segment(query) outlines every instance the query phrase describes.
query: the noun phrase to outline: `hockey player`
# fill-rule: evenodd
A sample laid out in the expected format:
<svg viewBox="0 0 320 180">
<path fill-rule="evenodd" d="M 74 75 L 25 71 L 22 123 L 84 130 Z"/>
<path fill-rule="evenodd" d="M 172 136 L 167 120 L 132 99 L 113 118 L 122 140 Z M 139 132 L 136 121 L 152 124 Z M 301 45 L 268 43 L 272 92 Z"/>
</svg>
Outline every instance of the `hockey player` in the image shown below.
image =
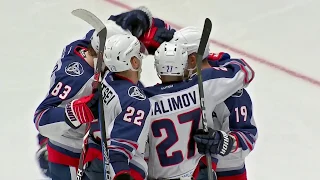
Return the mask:
<svg viewBox="0 0 320 180">
<path fill-rule="evenodd" d="M 192 137 L 198 128 L 202 128 L 201 118 L 200 101 L 198 91 L 198 77 L 189 73 L 193 71 L 188 68 L 189 61 L 187 49 L 182 45 L 178 43 L 162 43 L 155 54 L 155 68 L 162 83 L 144 89 L 145 94 L 148 96 L 153 106 L 152 113 L 152 119 L 149 136 L 149 146 L 148 173 L 149 179 L 163 179 L 196 178 L 197 174 L 197 165 L 202 155 L 197 152 L 196 145 Z M 225 63 L 223 67 L 206 69 L 202 71 L 204 90 L 206 99 L 205 104 L 207 111 L 213 110 L 216 105 L 222 102 L 236 91 L 247 85 L 252 80 L 254 71 L 241 60 L 231 60 Z M 207 44 L 204 57 L 207 57 L 209 53 L 209 48 Z M 187 81 L 183 81 L 186 74 L 190 77 Z M 209 123 L 210 127 L 214 124 Z"/>
<path fill-rule="evenodd" d="M 140 88 L 142 86 L 139 80 L 141 70 L 142 60 L 146 54 L 145 48 L 136 37 L 128 35 L 114 35 L 107 40 L 104 53 L 104 62 L 110 71 L 103 79 L 102 93 L 104 105 L 104 110 L 107 134 L 109 155 L 109 166 L 111 179 L 120 180 L 131 180 L 129 179 L 141 180 L 145 179 L 147 172 L 147 165 L 144 159 L 143 153 L 145 149 L 145 145 L 150 124 L 151 105 L 148 99 Z M 85 170 L 85 174 L 92 180 L 104 180 L 104 173 L 100 143 L 100 130 L 96 123 L 93 123 L 91 127 L 92 138 L 90 137 L 87 151 L 85 161 L 88 165 Z"/>
<path fill-rule="evenodd" d="M 205 154 L 206 151 L 210 151 L 214 158 L 218 158 L 217 171 L 218 180 L 246 180 L 246 171 L 244 163 L 245 157 L 251 152 L 254 147 L 255 142 L 257 138 L 257 130 L 254 119 L 252 115 L 252 103 L 249 95 L 245 89 L 241 89 L 231 96 L 225 101 L 222 103 L 218 104 L 214 111 L 210 112 L 212 116 L 214 125 L 214 130 L 210 128 L 210 133 L 207 135 L 197 135 L 196 140 L 200 148 L 198 149 L 200 153 Z M 201 36 L 201 30 L 193 27 L 187 27 L 176 32 L 172 41 L 178 43 L 184 44 L 188 49 L 189 59 L 191 59 L 190 63 L 188 64 L 190 69 L 194 69 L 193 73 L 195 73 L 196 63 L 194 54 L 197 50 L 197 45 Z M 208 58 L 203 60 L 202 67 L 203 69 L 208 68 L 217 67 L 230 59 L 230 55 L 223 53 L 216 54 L 210 54 Z M 204 159 L 201 160 L 200 165 L 201 172 L 198 179 L 207 179 L 207 172 L 206 167 L 203 163 Z M 222 147 L 224 136 L 228 137 L 233 144 L 229 142 L 229 145 L 224 153 L 220 152 L 223 148 Z M 211 143 L 210 147 L 206 144 L 201 144 L 201 142 L 206 142 Z M 209 137 L 212 141 L 206 141 Z M 198 133 L 202 133 L 200 130 Z"/>
<path fill-rule="evenodd" d="M 210 152 L 213 156 L 213 157 L 218 159 L 217 169 L 216 169 L 218 180 L 247 180 L 245 163 L 245 159 L 253 149 L 257 138 L 257 128 L 253 117 L 252 106 L 252 102 L 249 94 L 245 89 L 241 89 L 227 99 L 222 103 L 218 104 L 212 113 L 214 125 L 214 128 L 209 130 L 209 134 L 204 135 L 200 134 L 195 136 L 199 149 L 198 147 L 200 153 Z M 216 67 L 220 63 L 227 59 L 230 59 L 230 55 L 222 52 L 218 54 L 210 54 L 208 58 L 209 59 L 208 64 L 203 62 L 203 68 L 211 68 L 210 66 Z M 214 141 L 219 139 L 219 136 L 224 135 L 224 132 L 230 135 L 234 140 L 234 144 L 223 154 L 219 152 L 219 141 Z M 207 173 L 206 166 L 202 164 L 202 168 L 198 178 L 198 180 L 207 180 Z M 204 140 L 209 140 L 204 144 Z"/>
<path fill-rule="evenodd" d="M 36 154 L 38 158 L 40 167 L 45 174 L 50 177 L 49 168 L 54 177 L 53 180 L 58 179 L 67 179 L 75 176 L 75 167 L 77 166 L 82 143 L 82 139 L 84 132 L 84 125 L 74 130 L 64 122 L 63 115 L 63 110 L 66 104 L 75 99 L 81 98 L 77 102 L 82 101 L 81 97 L 88 95 L 92 92 L 91 83 L 93 79 L 93 59 L 95 56 L 94 48 L 98 49 L 97 42 L 93 45 L 90 45 L 90 41 L 93 31 L 90 31 L 84 39 L 73 42 L 65 48 L 62 57 L 58 62 L 55 67 L 51 77 L 51 88 L 45 100 L 41 103 L 36 112 L 34 121 L 40 133 L 38 137 L 40 148 Z M 144 6 L 115 16 L 111 16 L 106 25 L 108 29 L 108 36 L 119 33 L 128 34 L 131 30 L 137 37 L 142 32 L 146 32 L 148 28 L 157 26 L 160 29 L 154 32 L 162 32 L 154 34 L 151 38 L 155 42 L 160 43 L 164 41 L 166 37 L 172 38 L 174 32 L 165 28 L 165 23 L 161 20 L 156 18 L 152 19 L 151 13 Z M 47 147 L 48 147 L 50 165 L 47 164 L 48 156 Z M 129 30 L 124 30 L 115 24 L 117 24 Z M 46 136 L 50 138 L 48 146 L 46 144 L 48 142 Z M 151 44 L 148 48 L 152 48 Z M 88 110 L 87 113 L 91 114 Z"/>
<path fill-rule="evenodd" d="M 96 55 L 93 45 L 90 44 L 90 39 L 93 35 L 94 31 L 91 29 L 84 39 L 75 41 L 66 46 L 51 75 L 50 89 L 46 97 L 38 107 L 34 117 L 34 122 L 40 134 L 49 138 L 47 146 L 49 165 L 50 175 L 53 180 L 64 179 L 68 180 L 75 174 L 79 156 L 81 151 L 82 142 L 82 138 L 84 134 L 84 129 L 85 127 L 80 124 L 93 120 L 97 113 L 92 111 L 86 104 L 95 101 L 93 94 L 92 96 L 81 98 L 83 96 L 90 95 L 92 91 L 91 83 L 93 79 L 93 60 Z M 83 118 L 71 119 L 68 113 L 72 113 L 76 118 L 81 113 L 88 113 L 92 116 L 90 118 L 84 117 Z M 68 112 L 78 107 L 86 107 L 85 111 L 78 111 Z"/>
</svg>

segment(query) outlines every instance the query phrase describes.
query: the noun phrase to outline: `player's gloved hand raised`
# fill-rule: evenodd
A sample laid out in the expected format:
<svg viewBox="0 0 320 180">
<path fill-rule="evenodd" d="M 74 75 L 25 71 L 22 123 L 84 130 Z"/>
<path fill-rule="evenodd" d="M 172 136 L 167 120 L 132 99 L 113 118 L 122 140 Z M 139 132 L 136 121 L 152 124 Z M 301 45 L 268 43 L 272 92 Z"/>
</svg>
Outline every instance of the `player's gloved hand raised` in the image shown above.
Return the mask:
<svg viewBox="0 0 320 180">
<path fill-rule="evenodd" d="M 113 15 L 109 17 L 109 20 L 115 21 L 118 25 L 125 29 L 129 30 L 132 34 L 134 36 L 139 37 L 145 33 L 151 26 L 152 20 L 152 15 L 148 8 L 142 6 L 131 11 L 119 14 L 120 15 Z"/>
<path fill-rule="evenodd" d="M 168 29 L 164 27 L 151 27 L 148 32 L 147 32 L 139 39 L 145 46 L 148 50 L 148 53 L 153 55 L 157 49 L 163 42 L 167 42 L 171 40 L 173 38 L 175 31 L 174 29 Z"/>
<path fill-rule="evenodd" d="M 208 57 L 207 56 L 208 62 L 212 67 L 216 67 L 220 66 L 220 63 L 217 61 L 222 61 L 230 59 L 232 57 L 227 53 L 222 52 L 218 53 L 210 53 Z"/>
<path fill-rule="evenodd" d="M 235 141 L 233 137 L 222 131 L 218 131 L 214 130 L 210 128 L 209 127 L 208 132 L 205 132 L 201 129 L 197 130 L 194 136 L 193 137 L 195 141 L 197 144 L 198 152 L 201 154 L 209 154 L 212 156 L 219 154 L 220 155 L 225 156 L 227 155 L 233 150 L 234 142 Z"/>
<path fill-rule="evenodd" d="M 231 57 L 228 53 L 222 52 L 218 52 L 220 53 L 210 53 L 208 57 L 208 60 L 217 61 L 217 60 L 221 60 L 230 59 Z"/>
<path fill-rule="evenodd" d="M 65 113 L 66 117 L 65 119 L 66 123 L 70 125 L 71 127 L 76 129 L 77 128 L 81 126 L 81 124 L 92 122 L 93 120 L 98 118 L 98 104 L 99 96 L 100 94 L 96 90 L 93 94 L 77 99 L 74 100 L 67 104 L 65 108 Z"/>
<path fill-rule="evenodd" d="M 40 148 L 39 149 L 36 153 L 36 156 L 40 167 L 43 174 L 48 177 L 52 177 L 50 175 L 48 161 L 48 154 L 46 144 L 47 146 L 47 140 L 46 140 L 41 143 L 43 144 L 40 144 Z"/>
</svg>

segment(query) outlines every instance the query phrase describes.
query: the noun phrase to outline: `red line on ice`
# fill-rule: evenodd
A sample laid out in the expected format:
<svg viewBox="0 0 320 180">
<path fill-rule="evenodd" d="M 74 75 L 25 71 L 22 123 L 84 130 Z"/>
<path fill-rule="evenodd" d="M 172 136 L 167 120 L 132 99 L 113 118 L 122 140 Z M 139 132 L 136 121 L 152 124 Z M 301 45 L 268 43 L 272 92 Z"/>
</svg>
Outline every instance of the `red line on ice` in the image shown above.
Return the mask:
<svg viewBox="0 0 320 180">
<path fill-rule="evenodd" d="M 210 39 L 210 43 L 215 44 L 213 45 L 219 46 L 225 49 L 227 49 L 233 52 L 244 56 L 252 60 L 261 64 L 263 64 L 271 68 L 278 70 L 287 74 L 293 77 L 300 79 L 317 86 L 320 87 L 320 81 L 302 74 L 298 72 L 285 67 L 274 63 L 266 59 L 257 56 L 247 52 L 218 41 L 213 39 Z M 115 0 L 104 0 L 107 2 L 124 9 L 131 10 L 134 8 L 128 5 Z M 176 24 L 169 21 L 165 21 L 167 22 L 174 27 L 178 29 L 181 29 L 182 27 Z"/>
</svg>

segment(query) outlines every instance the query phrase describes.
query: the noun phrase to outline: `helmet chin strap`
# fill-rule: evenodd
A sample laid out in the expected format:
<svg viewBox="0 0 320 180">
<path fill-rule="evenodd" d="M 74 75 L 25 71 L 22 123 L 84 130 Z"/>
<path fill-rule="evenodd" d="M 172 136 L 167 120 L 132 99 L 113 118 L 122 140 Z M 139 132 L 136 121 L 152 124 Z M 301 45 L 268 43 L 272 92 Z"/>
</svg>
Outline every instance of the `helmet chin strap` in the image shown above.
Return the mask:
<svg viewBox="0 0 320 180">
<path fill-rule="evenodd" d="M 140 65 L 138 69 L 134 69 L 131 64 L 131 68 L 129 68 L 133 71 L 139 72 L 138 73 L 138 79 L 140 80 L 142 69 L 142 60 L 139 59 Z"/>
<path fill-rule="evenodd" d="M 190 78 L 194 73 L 195 68 L 196 70 L 196 66 L 193 68 L 186 69 L 188 70 L 188 78 Z"/>
</svg>

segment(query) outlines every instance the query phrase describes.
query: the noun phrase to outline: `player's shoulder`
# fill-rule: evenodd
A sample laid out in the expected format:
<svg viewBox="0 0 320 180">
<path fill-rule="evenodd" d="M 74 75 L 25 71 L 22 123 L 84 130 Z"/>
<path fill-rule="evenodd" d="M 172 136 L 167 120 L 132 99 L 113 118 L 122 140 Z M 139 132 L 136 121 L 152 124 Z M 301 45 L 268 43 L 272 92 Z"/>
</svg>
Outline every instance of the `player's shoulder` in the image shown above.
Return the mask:
<svg viewBox="0 0 320 180">
<path fill-rule="evenodd" d="M 56 79 L 68 79 L 72 80 L 77 79 L 77 80 L 81 79 L 85 79 L 87 80 L 91 78 L 93 76 L 94 70 L 84 59 L 78 56 L 71 56 L 73 57 L 68 56 L 70 57 L 65 57 L 59 60 L 58 61 L 55 66 L 51 76 L 55 76 Z"/>
<path fill-rule="evenodd" d="M 197 86 L 198 84 L 196 79 L 192 79 L 192 77 L 190 80 L 184 81 L 167 84 L 157 84 L 153 86 L 146 87 L 143 89 L 147 97 L 151 98 L 158 95 L 168 94 L 177 93 L 181 93 L 182 91 L 186 91 L 191 88 L 197 88 Z"/>
<path fill-rule="evenodd" d="M 103 81 L 103 90 L 102 92 L 104 97 L 115 96 L 115 98 L 119 101 L 122 108 L 135 105 L 140 106 L 150 107 L 150 102 L 144 92 L 140 87 L 127 80 L 116 78 L 113 73 L 107 73 Z"/>
<path fill-rule="evenodd" d="M 246 90 L 247 89 L 240 89 L 227 99 L 226 99 L 224 103 L 225 103 L 227 107 L 231 108 L 235 106 L 246 106 L 250 107 L 252 106 L 252 102 L 251 98 L 249 94 Z"/>
<path fill-rule="evenodd" d="M 204 69 L 201 71 L 202 75 L 202 82 L 209 81 L 222 78 L 233 78 L 234 76 L 234 74 L 232 73 L 228 73 L 229 69 L 225 67 L 211 67 L 213 68 L 208 68 Z M 198 79 L 198 77 L 197 75 L 193 78 Z"/>
<path fill-rule="evenodd" d="M 78 47 L 81 47 L 88 48 L 91 43 L 89 42 L 91 42 L 91 38 L 94 32 L 94 30 L 91 30 L 87 32 L 84 37 L 82 37 L 71 42 L 65 46 L 66 51 L 69 52 L 66 54 L 76 54 L 74 50 Z"/>
</svg>

